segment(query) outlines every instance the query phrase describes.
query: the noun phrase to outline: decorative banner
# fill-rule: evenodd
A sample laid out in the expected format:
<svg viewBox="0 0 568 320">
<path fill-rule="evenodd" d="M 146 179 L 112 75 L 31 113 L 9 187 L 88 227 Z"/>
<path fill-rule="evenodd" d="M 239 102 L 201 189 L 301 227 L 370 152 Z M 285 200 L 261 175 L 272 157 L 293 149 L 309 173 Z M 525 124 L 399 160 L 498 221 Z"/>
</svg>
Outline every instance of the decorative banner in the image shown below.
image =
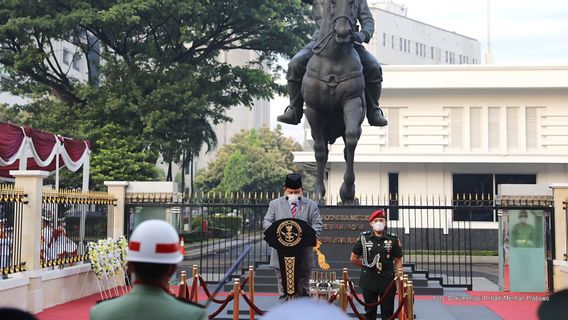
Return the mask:
<svg viewBox="0 0 568 320">
<path fill-rule="evenodd" d="M 4 123 L 0 123 L 0 168 L 0 176 L 9 176 L 9 170 L 17 170 L 23 166 L 19 163 L 23 158 L 27 162 L 25 167 L 29 170 L 34 170 L 41 169 L 49 171 L 55 170 L 58 165 L 61 166 L 65 165 L 69 170 L 74 172 L 84 165 L 88 167 L 90 147 L 89 141 L 85 140 L 75 140 L 50 133 L 26 127 L 17 126 L 12 124 Z"/>
</svg>

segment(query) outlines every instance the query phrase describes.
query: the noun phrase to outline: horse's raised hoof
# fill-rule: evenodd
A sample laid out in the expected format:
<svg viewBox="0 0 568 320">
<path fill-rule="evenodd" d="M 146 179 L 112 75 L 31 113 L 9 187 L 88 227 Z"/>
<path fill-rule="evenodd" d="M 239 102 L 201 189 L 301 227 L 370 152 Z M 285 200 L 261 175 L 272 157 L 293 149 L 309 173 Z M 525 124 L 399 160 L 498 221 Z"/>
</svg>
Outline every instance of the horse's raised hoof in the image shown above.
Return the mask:
<svg viewBox="0 0 568 320">
<path fill-rule="evenodd" d="M 355 202 L 355 185 L 353 184 L 349 186 L 347 186 L 344 182 L 341 186 L 340 191 L 340 196 L 343 204 L 347 205 L 356 203 Z"/>
</svg>

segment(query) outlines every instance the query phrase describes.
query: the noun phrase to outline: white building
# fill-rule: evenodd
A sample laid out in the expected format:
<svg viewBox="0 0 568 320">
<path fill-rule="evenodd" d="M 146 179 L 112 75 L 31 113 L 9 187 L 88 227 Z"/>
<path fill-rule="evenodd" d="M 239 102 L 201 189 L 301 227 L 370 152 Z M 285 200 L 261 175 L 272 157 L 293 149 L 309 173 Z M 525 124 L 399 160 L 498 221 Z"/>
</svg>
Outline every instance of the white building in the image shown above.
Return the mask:
<svg viewBox="0 0 568 320">
<path fill-rule="evenodd" d="M 218 140 L 218 144 L 216 149 L 206 153 L 206 147 L 195 161 L 195 168 L 196 172 L 201 169 L 205 168 L 209 162 L 215 159 L 218 150 L 224 145 L 230 142 L 231 138 L 242 130 L 259 129 L 263 127 L 270 127 L 270 105 L 269 101 L 260 99 L 255 99 L 252 107 L 250 108 L 241 105 L 233 107 L 224 114 L 232 119 L 232 121 L 219 124 L 213 126 L 215 132 Z M 236 66 L 243 66 L 257 57 L 255 52 L 248 50 L 239 50 L 226 51 L 222 56 L 221 61 Z"/>
<path fill-rule="evenodd" d="M 74 79 L 81 81 L 88 81 L 88 63 L 84 54 L 78 50 L 81 50 L 67 41 L 53 41 L 53 48 L 57 62 L 60 67 L 62 72 Z M 5 91 L 2 91 L 2 82 L 9 81 L 9 75 L 0 67 L 0 103 L 9 105 L 18 104 L 24 104 L 28 101 L 22 97 L 14 96 Z M 95 45 L 95 50 L 99 49 L 99 45 Z"/>
<path fill-rule="evenodd" d="M 356 150 L 355 165 L 357 194 L 382 195 L 393 193 L 404 195 L 438 195 L 449 198 L 458 193 L 497 194 L 496 184 L 505 183 L 533 183 L 546 185 L 568 181 L 568 66 L 499 66 L 464 65 L 460 66 L 384 66 L 385 80 L 380 104 L 390 120 L 387 127 L 370 127 L 364 122 L 362 135 Z M 330 149 L 326 188 L 335 198 L 341 185 L 345 166 L 342 140 L 338 140 Z M 313 150 L 294 153 L 295 162 L 315 163 Z M 307 131 L 306 139 L 311 141 L 311 135 Z"/>
<path fill-rule="evenodd" d="M 407 8 L 390 1 L 368 1 L 375 21 L 375 33 L 369 44 L 364 46 L 383 64 L 394 64 L 398 65 L 415 64 L 480 64 L 480 42 L 475 39 L 412 19 L 407 17 Z"/>
</svg>

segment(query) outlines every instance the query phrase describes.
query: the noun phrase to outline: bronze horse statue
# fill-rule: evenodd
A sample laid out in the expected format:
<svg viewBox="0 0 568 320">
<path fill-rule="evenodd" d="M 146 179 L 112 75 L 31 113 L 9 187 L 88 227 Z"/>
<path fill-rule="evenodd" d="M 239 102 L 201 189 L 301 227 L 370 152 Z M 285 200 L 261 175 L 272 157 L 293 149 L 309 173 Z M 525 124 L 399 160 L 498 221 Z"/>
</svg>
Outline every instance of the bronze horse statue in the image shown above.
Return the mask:
<svg viewBox="0 0 568 320">
<path fill-rule="evenodd" d="M 325 196 L 324 175 L 329 153 L 329 144 L 333 144 L 338 137 L 342 137 L 345 143 L 344 154 L 346 165 L 343 184 L 340 189 L 340 196 L 344 204 L 353 203 L 355 199 L 355 189 L 354 156 L 356 147 L 362 131 L 361 126 L 365 116 L 365 95 L 364 90 L 365 84 L 362 66 L 360 59 L 354 48 L 353 37 L 356 27 L 356 21 L 353 15 L 354 0 L 327 0 L 325 6 L 320 27 L 320 37 L 314 49 L 314 55 L 308 62 L 302 83 L 301 92 L 306 105 L 306 116 L 311 128 L 311 132 L 314 143 L 314 149 L 317 166 L 317 174 L 314 189 L 315 196 L 319 198 Z"/>
</svg>

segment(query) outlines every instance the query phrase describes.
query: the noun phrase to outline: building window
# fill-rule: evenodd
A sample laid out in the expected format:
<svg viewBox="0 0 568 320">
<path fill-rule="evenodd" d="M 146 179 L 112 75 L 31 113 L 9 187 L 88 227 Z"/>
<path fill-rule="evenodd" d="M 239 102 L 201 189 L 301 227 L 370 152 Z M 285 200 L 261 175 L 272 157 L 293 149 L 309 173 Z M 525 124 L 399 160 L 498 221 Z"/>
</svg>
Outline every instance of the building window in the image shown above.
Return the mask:
<svg viewBox="0 0 568 320">
<path fill-rule="evenodd" d="M 500 107 L 488 107 L 488 144 L 490 149 L 498 149 L 500 146 Z"/>
<path fill-rule="evenodd" d="M 447 49 L 445 52 L 445 63 L 447 64 L 449 61 L 449 55 Z"/>
<path fill-rule="evenodd" d="M 404 52 L 407 52 L 407 46 L 408 42 L 407 39 L 404 39 Z"/>
<path fill-rule="evenodd" d="M 398 205 L 398 184 L 399 180 L 398 177 L 398 173 L 390 173 L 388 174 L 389 182 L 389 205 L 392 206 Z M 391 208 L 393 207 L 389 208 L 389 219 L 392 220 L 398 220 L 399 218 L 399 213 L 398 208 Z"/>
<path fill-rule="evenodd" d="M 387 127 L 387 140 L 388 138 L 387 145 L 390 147 L 397 147 L 400 145 L 399 128 L 399 108 L 388 108 L 388 112 L 387 117 L 388 115 L 389 124 Z"/>
<path fill-rule="evenodd" d="M 495 174 L 495 194 L 499 194 L 499 190 L 498 186 L 501 184 L 536 184 L 536 174 Z"/>
<path fill-rule="evenodd" d="M 391 48 L 394 49 L 395 47 L 395 38 L 393 34 L 391 37 Z"/>
<path fill-rule="evenodd" d="M 386 47 L 386 33 L 383 33 L 383 47 Z"/>
<path fill-rule="evenodd" d="M 63 51 L 63 63 L 67 65 L 69 65 L 71 62 L 71 52 L 69 50 L 65 49 Z"/>
<path fill-rule="evenodd" d="M 453 199 L 460 206 L 465 206 L 466 208 L 454 209 L 454 221 L 497 221 L 494 212 L 490 209 L 467 209 L 470 205 L 474 207 L 479 207 L 480 201 L 483 201 L 483 205 L 489 205 L 491 200 L 498 194 L 498 186 L 502 184 L 536 184 L 536 174 L 453 174 Z"/>
<path fill-rule="evenodd" d="M 513 149 L 519 148 L 519 126 L 518 122 L 519 120 L 518 111 L 519 107 L 507 107 L 507 147 Z"/>
<path fill-rule="evenodd" d="M 403 41 L 402 37 L 399 37 L 399 50 L 402 51 L 403 51 Z"/>
<path fill-rule="evenodd" d="M 81 60 L 79 56 L 77 55 L 76 54 L 73 58 L 72 65 L 73 69 L 80 71 Z"/>
<path fill-rule="evenodd" d="M 419 55 L 419 44 L 417 41 L 416 46 L 416 55 Z"/>
<path fill-rule="evenodd" d="M 526 110 L 525 124 L 526 130 L 526 148 L 530 150 L 538 148 L 538 135 L 537 125 L 538 127 L 537 118 L 537 107 L 527 107 Z"/>
<path fill-rule="evenodd" d="M 430 52 L 431 58 L 433 61 L 434 57 L 434 48 L 432 45 L 430 48 L 431 49 Z"/>
<path fill-rule="evenodd" d="M 482 137 L 481 112 L 481 107 L 471 107 L 470 110 L 470 148 L 482 148 L 482 140 L 481 135 Z"/>
<path fill-rule="evenodd" d="M 493 199 L 493 174 L 453 174 L 453 199 L 458 205 L 464 207 L 453 210 L 453 221 L 494 221 L 493 209 L 477 209 L 477 202 L 474 206 L 469 199 L 475 200 L 477 194 L 477 198 L 479 201 L 482 197 L 487 201 L 489 194 Z"/>
<path fill-rule="evenodd" d="M 452 107 L 448 109 L 450 121 L 449 136 L 450 143 L 449 144 L 450 148 L 463 148 L 463 132 L 464 128 L 463 123 L 464 123 L 463 118 L 463 108 L 459 107 Z"/>
</svg>

